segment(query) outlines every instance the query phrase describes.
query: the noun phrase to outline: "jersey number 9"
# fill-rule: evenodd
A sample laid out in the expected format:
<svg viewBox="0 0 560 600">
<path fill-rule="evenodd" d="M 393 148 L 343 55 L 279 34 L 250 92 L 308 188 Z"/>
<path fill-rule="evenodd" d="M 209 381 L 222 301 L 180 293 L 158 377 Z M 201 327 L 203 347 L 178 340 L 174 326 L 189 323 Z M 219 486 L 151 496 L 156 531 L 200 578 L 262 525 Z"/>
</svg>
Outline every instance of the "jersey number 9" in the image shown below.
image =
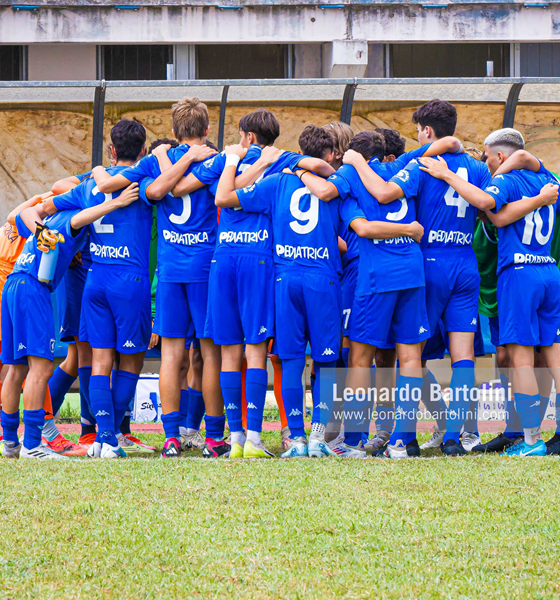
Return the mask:
<svg viewBox="0 0 560 600">
<path fill-rule="evenodd" d="M 290 226 L 293 231 L 299 234 L 307 234 L 314 230 L 318 223 L 319 201 L 318 197 L 312 194 L 305 188 L 300 188 L 293 193 L 290 203 L 290 211 L 297 221 L 290 222 Z M 300 210 L 301 197 L 310 195 L 310 207 L 305 211 Z"/>
</svg>

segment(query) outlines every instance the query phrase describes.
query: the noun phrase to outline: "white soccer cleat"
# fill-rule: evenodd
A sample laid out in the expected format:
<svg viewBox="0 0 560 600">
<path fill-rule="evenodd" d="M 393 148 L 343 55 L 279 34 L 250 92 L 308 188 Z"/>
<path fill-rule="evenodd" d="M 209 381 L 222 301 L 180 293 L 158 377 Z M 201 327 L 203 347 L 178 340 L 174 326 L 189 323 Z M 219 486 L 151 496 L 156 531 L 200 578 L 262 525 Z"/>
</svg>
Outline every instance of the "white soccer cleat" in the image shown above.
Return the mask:
<svg viewBox="0 0 560 600">
<path fill-rule="evenodd" d="M 327 456 L 338 456 L 331 448 L 324 439 L 324 435 L 319 436 L 312 433 L 309 439 L 308 452 L 308 456 L 316 458 L 321 458 Z"/>
<path fill-rule="evenodd" d="M 305 436 L 301 436 L 289 440 L 289 445 L 286 451 L 281 454 L 280 458 L 301 458 L 308 457 L 308 449 L 307 440 Z"/>
<path fill-rule="evenodd" d="M 420 446 L 420 449 L 423 450 L 435 448 L 439 448 L 443 441 L 444 432 L 439 431 L 437 427 L 436 427 L 431 438 L 426 442 Z"/>
<path fill-rule="evenodd" d="M 345 443 L 346 442 L 341 442 L 334 447 L 332 449 L 336 456 L 346 458 L 352 458 L 365 459 L 367 456 L 365 449 L 364 448 L 361 440 L 357 446 L 351 446 Z"/>
<path fill-rule="evenodd" d="M 290 438 L 291 433 L 289 428 L 287 427 L 283 427 L 281 431 L 281 448 L 283 451 L 287 450 L 290 446 L 291 443 Z"/>
<path fill-rule="evenodd" d="M 477 434 L 469 432 L 463 432 L 461 439 L 461 443 L 464 449 L 469 452 L 476 446 L 481 444 L 481 438 Z"/>
<path fill-rule="evenodd" d="M 88 449 L 86 456 L 90 458 L 99 458 L 101 454 L 102 444 L 102 443 L 95 441 Z"/>
<path fill-rule="evenodd" d="M 0 451 L 1 455 L 5 458 L 19 458 L 22 445 L 21 443 L 17 444 L 14 442 L 10 442 L 3 439 L 0 443 Z"/>
<path fill-rule="evenodd" d="M 49 460 L 68 460 L 68 458 L 56 453 L 47 447 L 42 445 L 37 446 L 37 447 L 30 449 L 25 448 L 25 446 L 21 446 L 20 458 L 30 459 Z"/>
<path fill-rule="evenodd" d="M 127 454 L 119 445 L 115 446 L 111 446 L 111 445 L 107 443 L 103 443 L 101 448 L 100 457 L 101 458 L 113 459 L 114 458 L 127 458 Z"/>
<path fill-rule="evenodd" d="M 205 448 L 206 444 L 205 440 L 201 435 L 199 431 L 193 433 L 181 434 L 181 446 L 182 450 L 186 450 L 199 449 L 201 450 Z"/>
<path fill-rule="evenodd" d="M 386 431 L 380 430 L 376 435 L 365 443 L 364 446 L 365 449 L 374 452 L 381 450 L 386 446 L 391 434 Z"/>
</svg>

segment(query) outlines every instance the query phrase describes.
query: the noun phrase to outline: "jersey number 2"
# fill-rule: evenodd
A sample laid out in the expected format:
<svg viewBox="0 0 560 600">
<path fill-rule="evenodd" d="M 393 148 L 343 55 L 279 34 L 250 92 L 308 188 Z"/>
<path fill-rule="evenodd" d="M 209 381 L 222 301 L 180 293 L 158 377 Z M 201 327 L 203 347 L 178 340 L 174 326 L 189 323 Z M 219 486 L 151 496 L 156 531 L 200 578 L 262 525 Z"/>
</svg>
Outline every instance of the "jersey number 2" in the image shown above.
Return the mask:
<svg viewBox="0 0 560 600">
<path fill-rule="evenodd" d="M 101 218 L 93 222 L 93 226 L 96 233 L 100 234 L 105 233 L 114 233 L 114 226 L 111 224 L 103 224 L 102 222 L 105 217 L 101 217 Z M 112 194 L 107 192 L 104 196 L 104 202 L 112 201 Z M 100 191 L 96 185 L 91 192 L 95 197 Z"/>
</svg>

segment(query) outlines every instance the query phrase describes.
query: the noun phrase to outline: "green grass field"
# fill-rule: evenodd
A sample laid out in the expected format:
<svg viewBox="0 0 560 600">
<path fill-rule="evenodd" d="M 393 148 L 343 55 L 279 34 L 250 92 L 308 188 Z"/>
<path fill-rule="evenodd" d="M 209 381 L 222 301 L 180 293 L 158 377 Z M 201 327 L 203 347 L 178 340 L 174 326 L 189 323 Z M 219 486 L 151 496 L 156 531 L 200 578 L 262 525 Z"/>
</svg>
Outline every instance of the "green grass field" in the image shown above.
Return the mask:
<svg viewBox="0 0 560 600">
<path fill-rule="evenodd" d="M 508 459 L 494 456 L 459 459 L 428 458 L 406 461 L 322 459 L 261 461 L 149 460 L 139 458 L 117 461 L 74 460 L 62 462 L 0 461 L 0 529 L 3 541 L 0 556 L 0 598 L 85 598 L 151 599 L 168 598 L 485 598 L 549 598 L 560 597 L 560 527 L 559 508 L 560 458 Z M 278 452 L 279 433 L 268 433 L 265 440 Z M 144 438 L 160 445 L 163 437 L 152 435 Z"/>
</svg>

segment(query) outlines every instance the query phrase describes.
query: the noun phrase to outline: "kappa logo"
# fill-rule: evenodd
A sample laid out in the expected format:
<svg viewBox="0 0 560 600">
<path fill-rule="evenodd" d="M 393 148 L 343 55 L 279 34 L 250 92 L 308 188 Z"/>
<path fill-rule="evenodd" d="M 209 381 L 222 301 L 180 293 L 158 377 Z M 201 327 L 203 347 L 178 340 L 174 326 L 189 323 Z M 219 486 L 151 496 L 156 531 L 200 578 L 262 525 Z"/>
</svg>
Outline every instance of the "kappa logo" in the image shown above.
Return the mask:
<svg viewBox="0 0 560 600">
<path fill-rule="evenodd" d="M 426 330 L 423 326 L 420 326 L 419 330 L 419 334 L 422 334 L 427 332 L 427 328 Z"/>
<path fill-rule="evenodd" d="M 226 406 L 226 410 L 237 410 L 238 408 L 235 404 L 231 403 L 230 403 Z"/>
<path fill-rule="evenodd" d="M 20 343 L 18 347 L 18 351 L 25 349 L 26 349 L 26 346 L 22 343 Z"/>
<path fill-rule="evenodd" d="M 298 409 L 292 409 L 289 415 L 287 415 L 291 417 L 294 416 L 298 416 L 302 415 L 302 412 Z"/>
<path fill-rule="evenodd" d="M 261 326 L 259 333 L 259 335 L 263 334 L 267 332 L 267 328 L 263 326 Z"/>
<path fill-rule="evenodd" d="M 317 409 L 328 410 L 328 407 L 325 402 L 320 402 L 316 407 Z"/>
<path fill-rule="evenodd" d="M 557 333 L 556 335 L 560 335 L 560 328 L 559 330 L 558 328 Z"/>
<path fill-rule="evenodd" d="M 95 416 L 96 417 L 105 416 L 109 416 L 109 414 L 108 412 L 104 410 L 100 410 Z"/>
<path fill-rule="evenodd" d="M 475 318 L 474 317 L 471 323 L 471 325 L 477 325 L 477 319 Z"/>
<path fill-rule="evenodd" d="M 488 186 L 485 191 L 491 193 L 495 194 L 499 194 L 500 190 L 497 186 Z"/>
<path fill-rule="evenodd" d="M 135 347 L 135 345 L 132 341 L 128 340 L 123 344 L 123 347 L 127 348 L 131 348 Z"/>
<path fill-rule="evenodd" d="M 535 407 L 539 407 L 540 405 L 540 400 L 539 400 L 534 403 L 535 404 L 530 405 L 530 408 Z"/>
<path fill-rule="evenodd" d="M 252 409 L 256 410 L 257 408 L 257 406 L 253 404 L 255 403 L 249 402 L 247 406 L 248 409 Z"/>
<path fill-rule="evenodd" d="M 329 348 L 326 348 L 322 354 L 322 356 L 330 356 L 335 354 L 333 350 Z"/>
</svg>

